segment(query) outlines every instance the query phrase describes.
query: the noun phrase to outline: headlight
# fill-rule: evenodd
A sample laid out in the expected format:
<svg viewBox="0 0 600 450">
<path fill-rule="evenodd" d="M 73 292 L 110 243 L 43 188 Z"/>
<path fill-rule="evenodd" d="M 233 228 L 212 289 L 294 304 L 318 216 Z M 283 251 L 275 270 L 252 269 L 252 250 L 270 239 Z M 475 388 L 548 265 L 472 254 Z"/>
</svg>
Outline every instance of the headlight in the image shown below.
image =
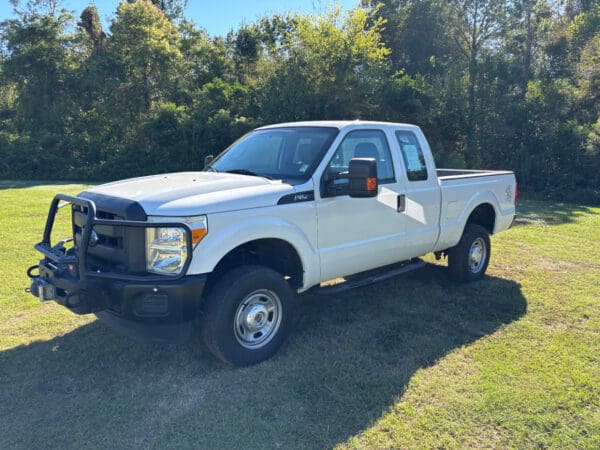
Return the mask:
<svg viewBox="0 0 600 450">
<path fill-rule="evenodd" d="M 161 274 L 170 275 L 179 275 L 187 259 L 187 245 L 186 230 L 180 227 L 166 228 L 146 228 L 146 266 L 148 271 Z"/>
<path fill-rule="evenodd" d="M 182 227 L 150 227 L 146 229 L 146 265 L 147 271 L 159 274 L 176 276 L 180 274 L 186 262 L 188 256 L 187 237 L 187 230 Z M 186 218 L 168 218 L 171 220 L 175 220 L 186 223 L 190 228 L 192 244 L 196 246 L 208 232 L 206 216 L 197 216 Z M 150 217 L 149 221 L 164 222 L 166 218 L 162 217 Z"/>
</svg>

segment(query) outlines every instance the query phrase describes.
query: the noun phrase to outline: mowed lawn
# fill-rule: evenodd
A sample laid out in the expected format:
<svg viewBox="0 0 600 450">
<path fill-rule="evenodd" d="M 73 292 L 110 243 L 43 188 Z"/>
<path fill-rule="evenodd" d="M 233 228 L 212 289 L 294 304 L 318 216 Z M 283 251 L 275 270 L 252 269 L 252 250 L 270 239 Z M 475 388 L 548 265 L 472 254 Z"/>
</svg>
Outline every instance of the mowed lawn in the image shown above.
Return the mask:
<svg viewBox="0 0 600 450">
<path fill-rule="evenodd" d="M 0 182 L 0 448 L 188 448 L 225 449 L 358 448 L 600 448 L 600 208 L 536 201 L 521 201 L 517 227 L 492 238 L 492 260 L 485 280 L 465 286 L 448 280 L 444 265 L 428 256 L 429 265 L 420 271 L 334 297 L 304 296 L 294 334 L 275 358 L 254 367 L 235 369 L 219 363 L 196 340 L 183 345 L 148 345 L 119 336 L 89 316 L 77 316 L 53 303 L 42 304 L 23 290 L 29 285 L 25 270 L 39 259 L 31 245 L 40 240 L 49 203 L 55 192 L 78 193 L 84 186 Z"/>
</svg>

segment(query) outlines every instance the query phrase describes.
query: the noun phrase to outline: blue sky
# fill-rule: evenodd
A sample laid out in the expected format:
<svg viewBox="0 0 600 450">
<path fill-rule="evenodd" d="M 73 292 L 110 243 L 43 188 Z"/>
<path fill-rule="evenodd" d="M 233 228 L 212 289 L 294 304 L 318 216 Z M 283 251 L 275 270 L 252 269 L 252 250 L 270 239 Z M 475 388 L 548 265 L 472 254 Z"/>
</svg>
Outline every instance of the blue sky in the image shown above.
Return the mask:
<svg viewBox="0 0 600 450">
<path fill-rule="evenodd" d="M 283 13 L 287 11 L 297 11 L 307 13 L 318 13 L 334 0 L 215 0 L 188 0 L 188 5 L 186 11 L 186 17 L 193 20 L 199 26 L 203 27 L 212 35 L 224 35 L 232 28 L 236 30 L 241 22 L 252 23 L 261 16 L 273 13 Z M 77 18 L 85 7 L 91 4 L 95 4 L 105 25 L 109 23 L 116 10 L 119 0 L 63 0 L 62 4 L 66 9 L 74 10 Z M 11 17 L 13 8 L 8 0 L 0 0 L 0 22 Z M 337 0 L 344 9 L 352 9 L 360 0 Z M 26 0 L 21 0 L 22 4 L 26 4 Z"/>
</svg>

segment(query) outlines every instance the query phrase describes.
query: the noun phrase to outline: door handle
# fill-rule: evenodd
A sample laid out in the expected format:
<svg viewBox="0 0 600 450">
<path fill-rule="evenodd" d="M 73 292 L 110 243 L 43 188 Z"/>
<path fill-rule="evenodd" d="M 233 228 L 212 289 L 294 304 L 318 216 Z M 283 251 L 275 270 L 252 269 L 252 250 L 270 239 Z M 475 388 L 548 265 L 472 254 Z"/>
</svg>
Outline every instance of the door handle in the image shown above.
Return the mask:
<svg viewBox="0 0 600 450">
<path fill-rule="evenodd" d="M 397 197 L 397 211 L 398 213 L 405 212 L 406 208 L 406 198 L 405 194 L 399 194 Z"/>
</svg>

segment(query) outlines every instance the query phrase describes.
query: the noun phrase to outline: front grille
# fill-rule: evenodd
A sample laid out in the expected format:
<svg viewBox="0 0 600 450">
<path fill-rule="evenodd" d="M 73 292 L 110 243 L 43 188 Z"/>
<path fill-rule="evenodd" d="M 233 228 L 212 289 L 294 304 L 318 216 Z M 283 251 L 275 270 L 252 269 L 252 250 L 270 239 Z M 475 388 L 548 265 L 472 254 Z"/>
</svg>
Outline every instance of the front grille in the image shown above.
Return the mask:
<svg viewBox="0 0 600 450">
<path fill-rule="evenodd" d="M 118 225 L 95 225 L 93 230 L 98 238 L 87 247 L 87 270 L 98 272 L 107 272 L 136 275 L 145 274 L 145 234 L 143 228 Z M 80 205 L 73 205 L 72 216 L 75 245 L 79 246 L 82 240 L 83 230 L 87 220 L 87 208 Z M 103 210 L 99 204 L 96 213 L 96 218 L 104 220 L 126 220 L 125 214 L 121 215 L 111 211 Z"/>
<path fill-rule="evenodd" d="M 96 212 L 96 216 L 98 219 L 115 220 L 121 220 L 125 218 L 123 217 L 118 216 L 114 213 L 108 212 L 107 211 L 97 210 Z M 83 212 L 87 213 L 87 208 L 82 208 L 86 211 Z"/>
</svg>

